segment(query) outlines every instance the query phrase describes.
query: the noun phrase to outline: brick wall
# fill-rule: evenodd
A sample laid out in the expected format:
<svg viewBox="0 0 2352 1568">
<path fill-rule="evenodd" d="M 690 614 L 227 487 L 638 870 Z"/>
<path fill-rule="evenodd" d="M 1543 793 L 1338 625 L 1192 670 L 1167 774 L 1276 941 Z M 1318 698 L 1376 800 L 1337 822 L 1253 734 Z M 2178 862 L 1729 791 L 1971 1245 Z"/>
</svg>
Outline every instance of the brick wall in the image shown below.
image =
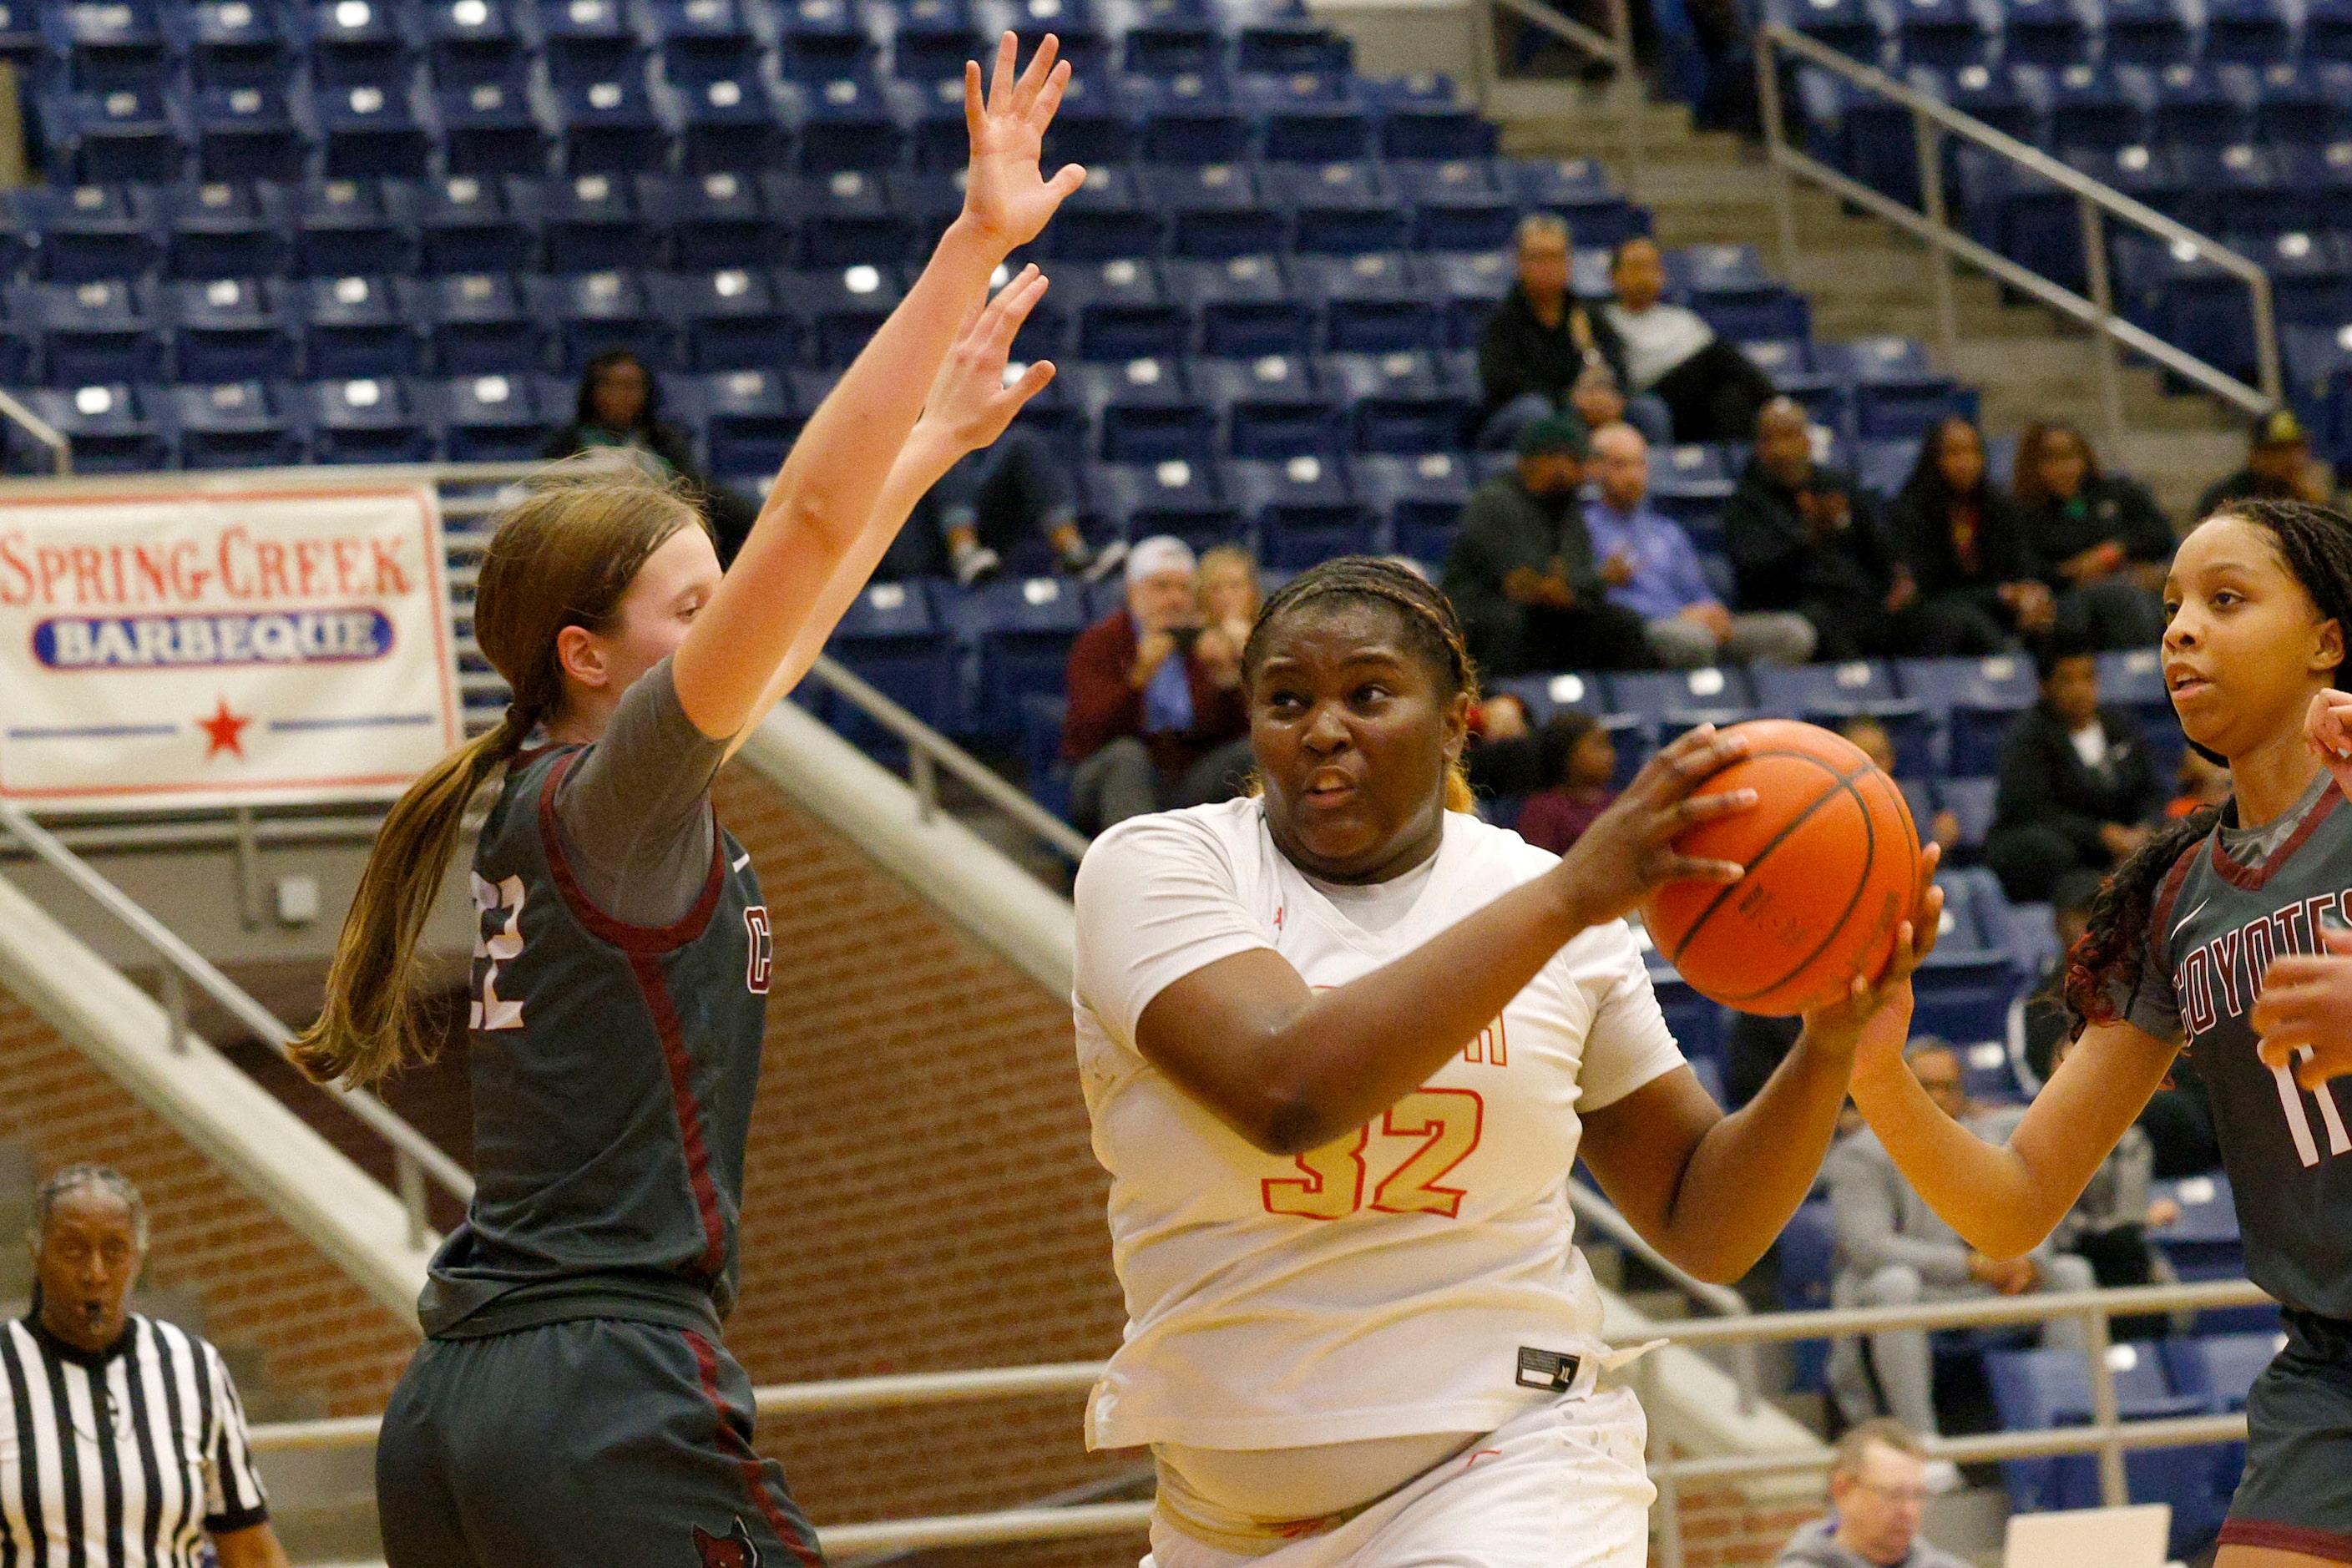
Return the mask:
<svg viewBox="0 0 2352 1568">
<path fill-rule="evenodd" d="M 1685 1568 L 1758 1568 L 1770 1563 L 1788 1539 L 1802 1525 L 1822 1516 L 1826 1492 L 1816 1481 L 1810 1491 L 1776 1489 L 1771 1495 L 1751 1498 L 1737 1489 L 1723 1487 L 1686 1492 L 1680 1497 L 1679 1519 Z M 1653 1526 L 1654 1562 L 1657 1534 L 1654 1519 Z"/>
<path fill-rule="evenodd" d="M 357 1415 L 379 1411 L 415 1344 L 415 1332 L 375 1302 L 262 1204 L 238 1186 L 10 994 L 0 995 L 0 1138 L 22 1142 L 45 1173 L 78 1160 L 113 1163 L 139 1185 L 150 1207 L 153 1237 L 147 1279 L 154 1288 L 193 1293 L 204 1303 L 206 1332 L 220 1344 L 258 1352 L 276 1394 L 303 1397 L 330 1415 Z"/>
</svg>

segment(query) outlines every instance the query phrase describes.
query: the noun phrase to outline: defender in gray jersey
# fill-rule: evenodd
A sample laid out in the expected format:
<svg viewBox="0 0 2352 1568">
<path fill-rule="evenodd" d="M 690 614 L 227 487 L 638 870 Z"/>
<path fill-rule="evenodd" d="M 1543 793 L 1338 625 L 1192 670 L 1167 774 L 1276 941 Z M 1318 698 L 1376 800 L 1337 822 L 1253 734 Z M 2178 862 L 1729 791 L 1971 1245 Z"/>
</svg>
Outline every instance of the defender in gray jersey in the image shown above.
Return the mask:
<svg viewBox="0 0 2352 1568">
<path fill-rule="evenodd" d="M 468 1005 L 477 1188 L 466 1219 L 436 1255 L 419 1312 L 428 1337 L 394 1395 L 378 1447 L 379 1510 L 390 1568 L 587 1568 L 614 1563 L 740 1568 L 820 1562 L 815 1536 L 752 1441 L 752 1388 L 719 1336 L 738 1288 L 738 1218 L 770 979 L 770 929 L 748 855 L 715 824 L 708 787 L 728 752 L 803 674 L 921 495 L 958 459 L 994 439 L 1054 371 L 1035 364 L 1006 384 L 1008 351 L 1045 282 L 1031 267 L 987 299 L 992 277 L 1085 177 L 1076 167 L 1044 179 L 1037 154 L 1068 76 L 1049 37 L 1020 73 L 1008 33 L 984 100 L 976 66 L 966 79 L 971 151 L 964 206 L 913 288 L 811 418 L 733 564 L 723 575 L 703 521 L 683 497 L 632 465 L 571 464 L 542 478 L 507 512 L 485 549 L 472 612 L 478 646 L 514 693 L 502 723 L 436 763 L 388 813 L 341 936 L 321 1018 L 294 1049 L 319 1078 L 371 1084 L 429 1050 L 430 1024 L 416 1001 L 417 941 L 473 797 L 497 785 L 468 877 L 478 925 Z"/>
<path fill-rule="evenodd" d="M 2231 767 L 2232 799 L 2163 829 L 2106 880 L 2072 956 L 2067 992 L 2078 1041 L 2000 1147 L 1979 1142 L 1937 1111 L 1899 1062 L 1859 1061 L 1853 1097 L 1914 1186 L 1975 1247 L 1998 1258 L 2024 1251 L 2055 1225 L 2185 1048 L 2210 1095 L 2223 1163 L 2232 1182 L 2250 1277 L 2282 1302 L 2289 1341 L 2251 1393 L 2247 1467 L 2221 1533 L 2216 1568 L 2352 1563 L 2352 1092 L 2294 1068 L 2310 1055 L 2306 1041 L 2283 1033 L 2276 991 L 2308 965 L 2352 973 L 2352 958 L 2321 942 L 2326 923 L 2352 914 L 2352 810 L 2305 742 L 2305 723 L 2344 679 L 2352 614 L 2352 520 L 2302 503 L 2231 502 L 2181 542 L 2166 587 L 2165 678 L 2189 740 Z"/>
</svg>

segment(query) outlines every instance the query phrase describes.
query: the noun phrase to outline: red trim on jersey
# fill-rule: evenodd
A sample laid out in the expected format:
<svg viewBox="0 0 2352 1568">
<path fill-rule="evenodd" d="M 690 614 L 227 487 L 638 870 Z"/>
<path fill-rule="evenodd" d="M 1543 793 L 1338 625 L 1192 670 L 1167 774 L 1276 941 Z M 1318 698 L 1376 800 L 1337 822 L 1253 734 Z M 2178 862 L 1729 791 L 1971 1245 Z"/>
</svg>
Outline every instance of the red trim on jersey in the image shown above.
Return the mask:
<svg viewBox="0 0 2352 1568">
<path fill-rule="evenodd" d="M 2197 849 L 2193 846 L 2178 858 L 2159 887 L 2158 896 L 2151 907 L 2147 941 L 2160 944 L 2155 950 L 2160 961 L 2159 967 L 2168 973 L 2170 969 L 2170 917 L 2187 877 L 2197 858 Z M 2131 977 L 2136 987 L 2139 977 L 2136 974 Z"/>
<path fill-rule="evenodd" d="M 2218 828 L 2212 835 L 2211 858 L 2214 870 L 2233 887 L 2252 892 L 2263 889 L 2273 872 L 2282 868 L 2343 799 L 2340 790 L 2330 787 L 2306 815 L 2293 835 L 2267 858 L 2263 868 L 2257 870 L 2244 867 L 2225 853 Z"/>
<path fill-rule="evenodd" d="M 660 963 L 653 954 L 632 953 L 630 966 L 660 1040 L 693 1194 L 707 1242 L 701 1266 L 706 1278 L 716 1279 L 725 1266 L 725 1234 L 691 1079 L 692 1063 Z"/>
<path fill-rule="evenodd" d="M 717 1386 L 718 1365 L 715 1349 L 700 1333 L 681 1330 L 695 1354 L 701 1387 L 716 1415 L 719 1444 L 736 1461 L 748 1491 L 777 1537 L 806 1568 L 824 1568 L 824 1560 L 813 1544 L 802 1542 L 799 1531 L 766 1490 L 762 1462 L 736 1428 Z"/>
<path fill-rule="evenodd" d="M 636 926 L 614 919 L 597 907 L 576 880 L 562 845 L 555 802 L 560 784 L 582 752 L 575 751 L 550 769 L 539 800 L 539 821 L 543 851 L 557 885 L 575 918 L 595 937 L 632 955 L 667 953 L 700 937 L 719 901 L 726 868 L 724 844 L 713 816 L 712 862 L 706 882 L 695 905 L 677 922 L 663 927 Z"/>
<path fill-rule="evenodd" d="M 2295 1552 L 2334 1563 L 2352 1563 L 2352 1536 L 2312 1528 L 2232 1518 L 2223 1523 L 2217 1542 L 2221 1546 L 2239 1545 Z"/>
</svg>

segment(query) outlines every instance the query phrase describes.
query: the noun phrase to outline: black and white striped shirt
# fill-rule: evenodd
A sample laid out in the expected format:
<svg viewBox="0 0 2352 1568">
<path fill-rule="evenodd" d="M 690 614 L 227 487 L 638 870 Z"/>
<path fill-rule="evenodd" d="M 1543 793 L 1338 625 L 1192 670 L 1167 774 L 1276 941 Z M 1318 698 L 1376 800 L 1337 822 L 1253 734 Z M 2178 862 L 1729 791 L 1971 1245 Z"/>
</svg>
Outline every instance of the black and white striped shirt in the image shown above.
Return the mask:
<svg viewBox="0 0 2352 1568">
<path fill-rule="evenodd" d="M 0 1568 L 196 1568 L 207 1560 L 206 1536 L 248 1528 L 268 1519 L 266 1498 L 247 1445 L 244 1414 L 227 1369 L 213 1345 L 173 1324 L 132 1314 L 120 1341 L 107 1352 L 85 1352 L 57 1339 L 30 1316 L 0 1326 Z"/>
</svg>

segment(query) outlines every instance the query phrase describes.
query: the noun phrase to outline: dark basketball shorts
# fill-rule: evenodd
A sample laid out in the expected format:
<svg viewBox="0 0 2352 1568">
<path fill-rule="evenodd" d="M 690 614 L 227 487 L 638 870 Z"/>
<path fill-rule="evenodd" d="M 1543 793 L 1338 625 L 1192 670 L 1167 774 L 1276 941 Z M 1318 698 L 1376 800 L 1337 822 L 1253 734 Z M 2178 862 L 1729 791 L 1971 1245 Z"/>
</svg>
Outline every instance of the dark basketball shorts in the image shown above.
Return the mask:
<svg viewBox="0 0 2352 1568">
<path fill-rule="evenodd" d="M 781 1469 L 751 1447 L 752 1394 L 749 1377 L 719 1343 L 698 1332 L 633 1320 L 597 1319 L 567 1321 L 479 1338 L 425 1341 L 408 1367 L 387 1408 L 376 1457 L 379 1511 L 388 1568 L 606 1568 L 616 1563 L 682 1568 L 820 1568 L 815 1534 L 788 1494 Z"/>
<path fill-rule="evenodd" d="M 2221 1543 L 2278 1549 L 2352 1564 L 2352 1323 L 2291 1310 L 2284 1313 L 2287 1343 L 2252 1385 L 2246 1409 L 2249 1429 L 2246 1468 L 2221 1535 Z"/>
</svg>

